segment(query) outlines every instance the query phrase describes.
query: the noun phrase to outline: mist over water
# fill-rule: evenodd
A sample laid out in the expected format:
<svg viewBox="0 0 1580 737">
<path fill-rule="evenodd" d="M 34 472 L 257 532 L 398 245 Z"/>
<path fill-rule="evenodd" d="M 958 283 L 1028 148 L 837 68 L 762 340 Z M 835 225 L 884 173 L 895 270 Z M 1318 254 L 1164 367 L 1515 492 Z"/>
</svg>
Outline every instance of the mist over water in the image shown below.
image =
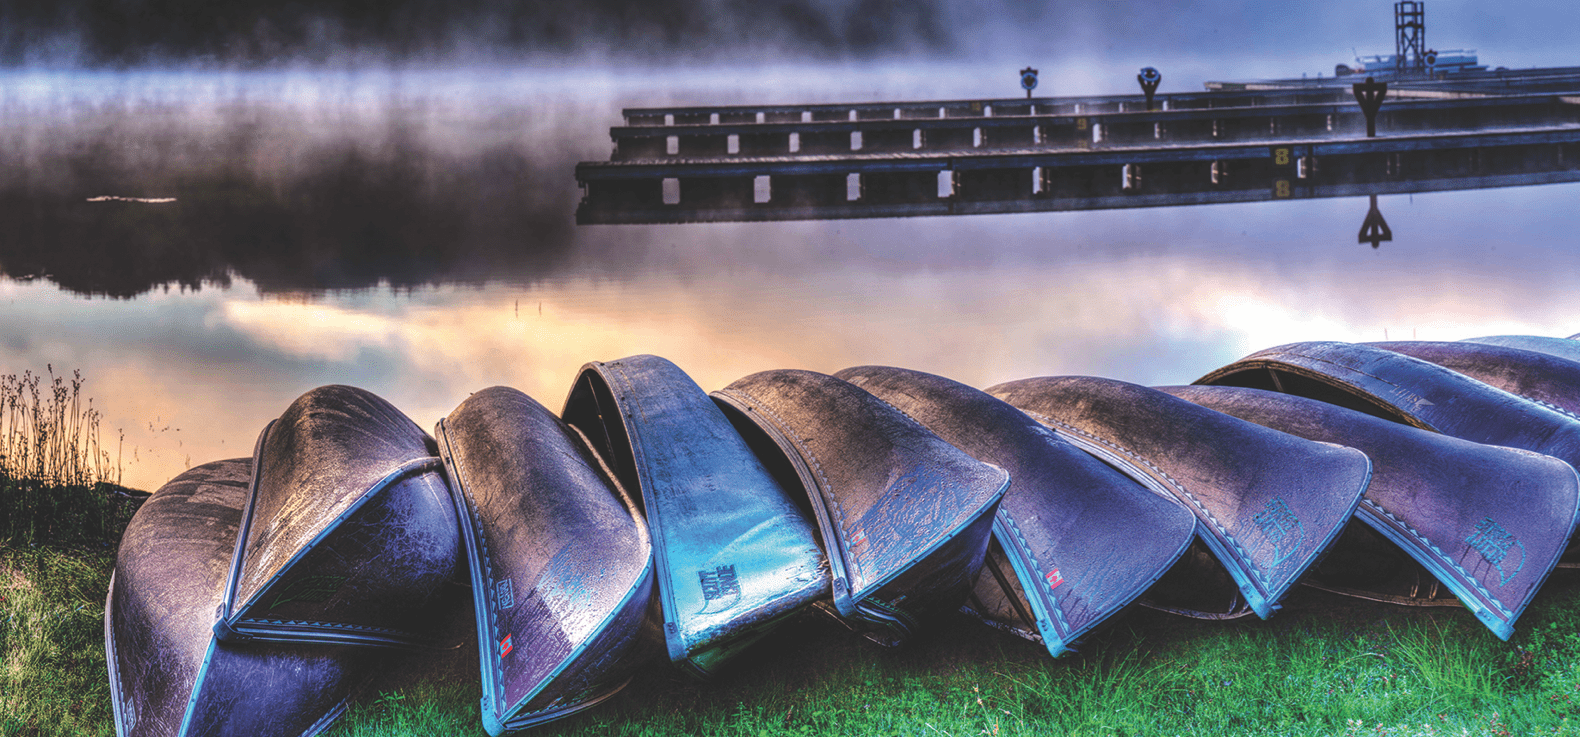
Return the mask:
<svg viewBox="0 0 1580 737">
<path fill-rule="evenodd" d="M 828 372 L 867 363 L 909 366 L 980 386 L 1040 374 L 1095 374 L 1148 384 L 1185 382 L 1255 349 L 1297 340 L 1453 339 L 1495 333 L 1571 334 L 1580 330 L 1580 257 L 1572 247 L 1576 185 L 1380 197 L 1396 239 L 1376 250 L 1355 240 L 1369 203 L 1363 198 L 1156 209 L 888 220 L 655 226 L 574 226 L 576 161 L 607 159 L 621 107 L 1015 97 L 1020 66 L 1041 68 L 1039 95 L 1132 93 L 1139 66 L 1161 68 L 1164 92 L 1201 89 L 1202 81 L 1327 73 L 1350 56 L 1391 50 L 1390 2 L 1179 10 L 1173 4 L 912 5 L 812 1 L 767 5 L 675 5 L 680 30 L 666 36 L 634 21 L 622 30 L 534 30 L 562 41 L 509 42 L 462 27 L 492 17 L 483 5 L 447 18 L 432 43 L 395 39 L 406 21 L 341 19 L 269 55 L 246 51 L 259 26 L 147 42 L 135 21 L 116 47 L 85 26 L 13 21 L 22 5 L 0 5 L 0 181 L 0 372 L 81 368 L 110 433 L 124 429 L 126 482 L 151 490 L 188 465 L 249 454 L 257 432 L 304 390 L 342 382 L 376 391 L 428 428 L 474 390 L 507 383 L 556 408 L 582 363 L 648 352 L 669 357 L 709 390 L 761 369 L 796 367 Z M 1433 45 L 1478 47 L 1485 62 L 1512 66 L 1574 64 L 1556 23 L 1489 17 L 1469 4 L 1437 3 L 1428 15 Z M 884 38 L 861 40 L 850 19 L 857 6 L 909 15 Z M 399 3 L 377 13 L 421 20 L 428 9 Z M 797 11 L 827 19 L 790 28 L 776 19 Z M 1580 11 L 1556 5 L 1531 9 L 1570 19 Z M 616 13 L 629 6 L 604 2 L 584 12 Z"/>
<path fill-rule="evenodd" d="M 987 61 L 1062 66 L 1086 60 L 1105 66 L 1137 67 L 1185 57 L 1220 60 L 1261 59 L 1270 66 L 1322 57 L 1323 64 L 1263 72 L 1284 75 L 1330 69 L 1354 47 L 1362 54 L 1392 51 L 1391 1 L 1177 3 L 1161 1 L 1055 0 L 1044 2 L 929 0 L 588 0 L 579 3 L 399 0 L 371 3 L 332 0 L 305 5 L 248 0 L 196 7 L 181 0 L 5 0 L 0 3 L 0 65 L 15 67 L 88 68 L 184 67 L 193 68 L 357 68 L 538 63 L 560 64 L 791 63 L 925 58 L 955 62 Z M 1514 5 L 1436 0 L 1428 11 L 1428 43 L 1438 48 L 1479 48 L 1510 67 L 1571 63 L 1542 60 L 1569 56 L 1579 8 L 1559 0 L 1539 0 Z"/>
</svg>

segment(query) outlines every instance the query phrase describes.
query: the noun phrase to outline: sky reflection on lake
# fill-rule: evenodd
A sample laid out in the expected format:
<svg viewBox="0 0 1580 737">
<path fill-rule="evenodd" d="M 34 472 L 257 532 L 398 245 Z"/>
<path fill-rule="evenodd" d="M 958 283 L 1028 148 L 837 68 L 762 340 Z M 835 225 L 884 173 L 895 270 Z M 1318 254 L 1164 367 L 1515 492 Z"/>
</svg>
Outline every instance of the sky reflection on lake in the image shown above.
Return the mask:
<svg viewBox="0 0 1580 737">
<path fill-rule="evenodd" d="M 1096 374 L 1147 384 L 1182 383 L 1256 349 L 1299 340 L 1456 339 L 1504 332 L 1565 336 L 1580 330 L 1580 256 L 1574 247 L 1576 184 L 1379 197 L 1395 239 L 1375 250 L 1355 240 L 1369 203 L 1363 198 L 1134 210 L 891 220 L 659 226 L 573 226 L 575 160 L 608 157 L 607 129 L 625 105 L 748 98 L 751 83 L 733 73 L 721 81 L 699 71 L 656 93 L 657 80 L 621 80 L 608 73 L 538 70 L 539 74 L 361 75 L 222 74 L 14 76 L 0 82 L 0 210 L 12 225 L 0 241 L 0 372 L 82 369 L 111 447 L 123 428 L 125 482 L 151 490 L 188 465 L 249 454 L 258 431 L 300 393 L 324 383 L 351 383 L 379 393 L 429 429 L 471 392 L 497 383 L 515 386 L 557 410 L 582 363 L 648 352 L 669 357 L 710 391 L 757 370 L 791 367 L 831 372 L 860 363 L 892 364 L 937 373 L 979 386 L 1038 374 Z M 974 72 L 959 69 L 927 79 L 893 74 L 884 85 L 826 85 L 814 75 L 782 79 L 775 96 L 795 101 L 960 95 Z M 174 204 L 85 201 L 103 195 L 178 198 Z"/>
</svg>

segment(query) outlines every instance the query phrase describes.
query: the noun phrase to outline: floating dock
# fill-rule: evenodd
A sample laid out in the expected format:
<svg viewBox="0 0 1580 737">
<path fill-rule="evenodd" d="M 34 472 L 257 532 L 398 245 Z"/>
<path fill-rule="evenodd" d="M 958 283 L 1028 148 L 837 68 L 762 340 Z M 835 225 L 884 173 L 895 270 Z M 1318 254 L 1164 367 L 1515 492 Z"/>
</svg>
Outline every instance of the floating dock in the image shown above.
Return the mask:
<svg viewBox="0 0 1580 737">
<path fill-rule="evenodd" d="M 580 163 L 575 170 L 584 195 L 576 216 L 579 223 L 650 223 L 853 218 L 1118 208 L 1497 187 L 1580 180 L 1580 68 L 1470 73 L 1443 79 L 1392 80 L 1375 123 L 1379 136 L 1367 137 L 1367 119 L 1351 90 L 1355 77 L 1209 84 L 1206 92 L 1156 95 L 1150 111 L 1145 96 L 928 101 L 817 105 L 644 108 L 623 110 L 625 124 L 611 128 L 612 160 Z"/>
</svg>

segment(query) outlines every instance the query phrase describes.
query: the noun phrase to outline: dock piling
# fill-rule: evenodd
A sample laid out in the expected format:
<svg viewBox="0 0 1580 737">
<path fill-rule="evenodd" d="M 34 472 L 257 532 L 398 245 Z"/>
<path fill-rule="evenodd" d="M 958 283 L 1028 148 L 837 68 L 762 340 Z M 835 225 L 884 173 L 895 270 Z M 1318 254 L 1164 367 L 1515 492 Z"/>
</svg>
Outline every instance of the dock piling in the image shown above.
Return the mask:
<svg viewBox="0 0 1580 737">
<path fill-rule="evenodd" d="M 1155 67 L 1143 67 L 1137 77 L 1146 99 L 1146 110 L 1150 113 L 1153 109 L 1153 102 L 1156 91 L 1161 82 L 1162 75 Z"/>
<path fill-rule="evenodd" d="M 1367 137 L 1376 137 L 1376 118 L 1387 92 L 1387 82 L 1378 82 L 1372 77 L 1367 77 L 1364 82 L 1356 83 L 1352 85 L 1353 92 L 1366 118 L 1367 124 Z"/>
</svg>

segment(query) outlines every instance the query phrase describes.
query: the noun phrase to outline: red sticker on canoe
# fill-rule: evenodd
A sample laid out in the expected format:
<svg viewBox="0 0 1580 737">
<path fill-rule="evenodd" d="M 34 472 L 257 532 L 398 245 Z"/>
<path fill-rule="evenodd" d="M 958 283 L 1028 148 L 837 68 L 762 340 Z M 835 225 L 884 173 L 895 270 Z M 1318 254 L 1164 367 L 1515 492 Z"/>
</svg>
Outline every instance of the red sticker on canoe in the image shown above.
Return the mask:
<svg viewBox="0 0 1580 737">
<path fill-rule="evenodd" d="M 1050 589 L 1054 589 L 1061 585 L 1064 581 L 1059 570 L 1056 569 L 1047 574 L 1046 579 Z"/>
<path fill-rule="evenodd" d="M 500 656 L 502 657 L 509 654 L 512 651 L 513 647 L 511 643 L 511 636 L 507 635 L 500 643 Z"/>
</svg>

